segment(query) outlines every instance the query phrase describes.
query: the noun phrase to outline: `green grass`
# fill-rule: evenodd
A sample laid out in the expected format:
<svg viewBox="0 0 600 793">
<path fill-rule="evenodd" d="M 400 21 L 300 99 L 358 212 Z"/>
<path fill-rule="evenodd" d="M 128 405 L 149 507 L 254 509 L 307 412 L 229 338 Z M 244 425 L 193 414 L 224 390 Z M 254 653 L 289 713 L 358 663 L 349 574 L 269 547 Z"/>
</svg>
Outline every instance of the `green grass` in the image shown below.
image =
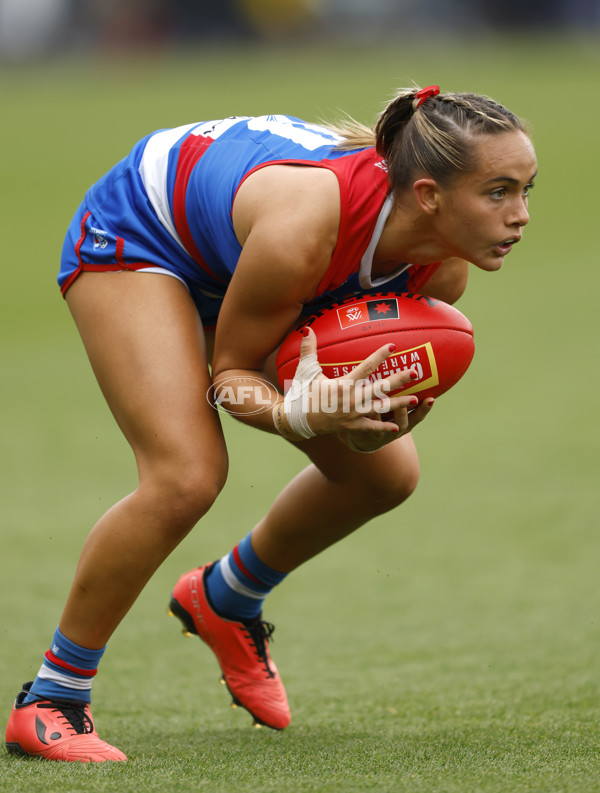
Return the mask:
<svg viewBox="0 0 600 793">
<path fill-rule="evenodd" d="M 475 273 L 460 306 L 476 327 L 477 357 L 463 382 L 443 398 L 418 434 L 423 474 L 420 488 L 406 506 L 376 521 L 292 575 L 270 600 L 267 616 L 278 625 L 273 651 L 288 688 L 294 722 L 283 734 L 252 730 L 246 712 L 230 710 L 213 657 L 195 640 L 184 640 L 164 612 L 171 586 L 182 570 L 223 553 L 252 526 L 303 460 L 283 443 L 226 420 L 232 475 L 216 506 L 155 576 L 112 641 L 95 686 L 95 715 L 101 733 L 131 756 L 128 765 L 91 767 L 18 760 L 0 752 L 0 790 L 4 793 L 127 791 L 381 792 L 588 793 L 600 790 L 600 598 L 598 592 L 598 389 L 597 133 L 600 115 L 595 98 L 600 57 L 597 42 L 542 41 L 429 42 L 365 49 L 248 50 L 165 56 L 153 62 L 94 60 L 5 69 L 0 76 L 3 288 L 0 292 L 2 538 L 1 542 L 0 703 L 6 716 L 20 684 L 34 675 L 56 624 L 83 538 L 98 515 L 135 485 L 135 468 L 102 400 L 54 281 L 64 229 L 84 189 L 149 129 L 235 113 L 289 112 L 312 119 L 335 116 L 339 107 L 368 122 L 395 87 L 412 81 L 492 94 L 531 121 L 541 174 L 531 201 L 533 222 L 500 274 Z"/>
</svg>

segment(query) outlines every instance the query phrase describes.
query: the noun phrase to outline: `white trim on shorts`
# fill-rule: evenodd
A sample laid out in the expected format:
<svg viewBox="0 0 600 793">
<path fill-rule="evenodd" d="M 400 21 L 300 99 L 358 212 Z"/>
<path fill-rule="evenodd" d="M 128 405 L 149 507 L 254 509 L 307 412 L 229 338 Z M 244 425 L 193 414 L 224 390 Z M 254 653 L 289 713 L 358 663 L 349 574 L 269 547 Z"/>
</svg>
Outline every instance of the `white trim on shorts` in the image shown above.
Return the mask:
<svg viewBox="0 0 600 793">
<path fill-rule="evenodd" d="M 164 268 L 159 266 L 151 266 L 151 267 L 138 268 L 135 272 L 145 272 L 163 274 L 168 275 L 176 279 L 182 283 L 185 287 L 189 294 L 190 290 L 185 280 L 175 273 Z"/>
</svg>

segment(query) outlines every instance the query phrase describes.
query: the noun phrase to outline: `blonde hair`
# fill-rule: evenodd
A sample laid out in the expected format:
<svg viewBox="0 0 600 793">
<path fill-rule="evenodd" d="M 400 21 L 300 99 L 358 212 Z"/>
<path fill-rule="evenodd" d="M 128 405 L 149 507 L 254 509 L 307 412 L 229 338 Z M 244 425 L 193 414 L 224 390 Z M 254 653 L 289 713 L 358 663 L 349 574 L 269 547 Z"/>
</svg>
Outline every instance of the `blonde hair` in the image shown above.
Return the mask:
<svg viewBox="0 0 600 793">
<path fill-rule="evenodd" d="M 372 147 L 376 146 L 376 137 L 374 128 L 361 123 L 349 116 L 346 117 L 335 123 L 326 123 L 325 125 L 328 129 L 341 138 L 340 142 L 336 145 L 336 149 L 341 150 L 349 150 Z"/>
<path fill-rule="evenodd" d="M 392 191 L 398 194 L 408 187 L 416 174 L 424 172 L 446 187 L 458 176 L 475 170 L 477 166 L 473 137 L 517 130 L 528 134 L 524 122 L 502 105 L 486 96 L 465 93 L 431 94 L 418 101 L 419 87 L 400 90 L 379 116 L 372 128 L 348 118 L 328 127 L 341 137 L 338 149 L 347 150 L 373 146 L 387 162 Z"/>
</svg>

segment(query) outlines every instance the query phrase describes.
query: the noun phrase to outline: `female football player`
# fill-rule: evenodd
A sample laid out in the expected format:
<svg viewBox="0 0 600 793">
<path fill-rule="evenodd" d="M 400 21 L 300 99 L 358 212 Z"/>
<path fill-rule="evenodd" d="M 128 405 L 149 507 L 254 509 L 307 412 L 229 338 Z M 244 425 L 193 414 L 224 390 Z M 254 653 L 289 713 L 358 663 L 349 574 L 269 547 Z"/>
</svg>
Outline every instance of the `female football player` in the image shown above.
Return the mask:
<svg viewBox="0 0 600 793">
<path fill-rule="evenodd" d="M 309 387 L 323 382 L 313 331 L 307 331 L 294 384 L 285 397 L 270 386 L 270 409 L 257 410 L 256 396 L 244 387 L 249 377 L 274 382 L 273 358 L 279 344 L 301 315 L 335 299 L 386 285 L 386 291 L 418 291 L 453 303 L 464 291 L 469 262 L 486 271 L 498 270 L 528 223 L 528 196 L 537 168 L 533 145 L 521 120 L 486 96 L 441 93 L 434 87 L 401 91 L 381 113 L 373 130 L 350 122 L 339 127 L 316 126 L 288 116 L 234 117 L 155 132 L 138 143 L 127 157 L 90 188 L 72 222 L 65 241 L 59 282 L 106 400 L 136 457 L 140 485 L 101 517 L 85 543 L 61 620 L 34 682 L 25 684 L 15 703 L 5 735 L 9 751 L 63 760 L 125 760 L 125 754 L 98 738 L 89 710 L 91 684 L 107 641 L 158 566 L 208 510 L 225 482 L 228 460 L 218 414 L 206 394 L 225 383 L 246 397 L 235 406 L 238 419 L 259 429 L 280 434 L 308 457 L 308 465 L 283 491 L 258 525 L 219 561 L 185 572 L 173 588 L 170 606 L 188 632 L 199 635 L 215 653 L 233 700 L 247 709 L 257 722 L 281 730 L 291 721 L 285 690 L 267 646 L 273 627 L 261 619 L 263 598 L 292 570 L 376 516 L 399 505 L 414 491 L 420 470 L 411 430 L 430 413 L 433 400 L 401 395 L 385 400 L 363 381 L 392 351 L 382 346 L 342 382 L 326 381 L 330 397 L 343 387 L 373 398 L 369 414 L 350 407 L 332 412 L 302 398 Z M 387 393 L 410 381 L 416 373 L 409 371 L 388 378 Z"/>
</svg>

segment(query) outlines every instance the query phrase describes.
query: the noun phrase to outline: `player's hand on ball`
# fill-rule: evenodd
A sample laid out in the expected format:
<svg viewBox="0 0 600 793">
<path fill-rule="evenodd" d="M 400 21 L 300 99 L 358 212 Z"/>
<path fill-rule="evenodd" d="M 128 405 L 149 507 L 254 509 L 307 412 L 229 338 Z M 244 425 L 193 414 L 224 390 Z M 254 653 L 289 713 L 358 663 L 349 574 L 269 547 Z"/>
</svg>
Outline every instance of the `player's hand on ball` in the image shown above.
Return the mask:
<svg viewBox="0 0 600 793">
<path fill-rule="evenodd" d="M 353 449 L 363 451 L 373 451 L 408 432 L 427 416 L 434 400 L 427 400 L 419 405 L 417 397 L 411 395 L 405 396 L 401 394 L 391 397 L 387 395 L 408 384 L 418 375 L 410 369 L 392 374 L 388 378 L 372 382 L 368 379 L 394 349 L 388 344 L 382 346 L 344 377 L 330 379 L 314 368 L 317 358 L 317 339 L 312 329 L 307 327 L 300 349 L 300 363 L 298 367 L 301 376 L 307 365 L 312 364 L 312 377 L 308 393 L 306 418 L 311 429 L 315 434 L 337 434 Z"/>
</svg>

